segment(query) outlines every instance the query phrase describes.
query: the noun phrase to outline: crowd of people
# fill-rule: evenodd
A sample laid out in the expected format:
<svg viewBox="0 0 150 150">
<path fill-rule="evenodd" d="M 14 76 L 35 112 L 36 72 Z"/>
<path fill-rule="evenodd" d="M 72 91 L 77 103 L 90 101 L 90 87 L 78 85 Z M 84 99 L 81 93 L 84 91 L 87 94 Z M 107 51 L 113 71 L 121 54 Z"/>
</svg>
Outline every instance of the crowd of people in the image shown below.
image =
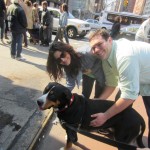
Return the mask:
<svg viewBox="0 0 150 150">
<path fill-rule="evenodd" d="M 60 18 L 58 31 L 53 42 L 52 41 L 52 37 L 53 17 L 52 12 L 48 11 L 47 7 L 48 5 L 46 1 L 42 1 L 42 9 L 40 14 L 37 2 L 33 3 L 28 0 L 23 1 L 21 0 L 14 0 L 11 2 L 0 0 L 0 19 L 1 37 L 1 41 L 4 45 L 3 37 L 7 38 L 8 26 L 8 22 L 7 15 L 11 16 L 11 25 L 10 27 L 12 35 L 11 44 L 11 58 L 19 60 L 24 59 L 21 55 L 23 42 L 26 48 L 28 45 L 26 31 L 28 31 L 30 35 L 30 41 L 35 44 L 40 42 L 40 46 L 50 46 L 47 62 L 47 71 L 52 79 L 56 81 L 60 80 L 63 76 L 65 71 L 66 77 L 66 86 L 72 91 L 76 83 L 79 84 L 80 77 L 82 77 L 82 94 L 88 99 L 90 96 L 93 86 L 94 81 L 96 81 L 95 92 L 94 98 L 103 99 L 107 99 L 118 86 L 119 90 L 119 93 L 116 98 L 116 103 L 104 113 L 93 114 L 91 117 L 93 118 L 90 125 L 95 127 L 103 125 L 106 121 L 121 112 L 132 104 L 136 100 L 139 95 L 141 95 L 145 106 L 148 118 L 148 128 L 150 129 L 150 64 L 148 63 L 150 59 L 150 44 L 147 43 L 148 39 L 147 35 L 149 34 L 150 26 L 150 20 L 148 19 L 144 22 L 143 22 L 136 35 L 135 41 L 130 41 L 126 39 L 120 39 L 116 40 L 120 29 L 121 18 L 117 17 L 113 26 L 110 34 L 104 29 L 100 29 L 92 33 L 89 38 L 89 46 L 75 50 L 69 43 L 66 31 L 68 7 L 65 3 L 60 6 L 61 15 Z M 150 147 L 150 131 L 148 133 L 148 147 Z M 63 36 L 65 37 L 66 43 L 63 42 Z M 24 41 L 22 42 L 22 36 L 24 37 Z M 4 28 L 4 23 L 6 24 L 6 28 Z"/>
<path fill-rule="evenodd" d="M 40 44 L 40 46 L 43 46 L 48 47 L 49 45 L 52 41 L 53 19 L 53 12 L 48 10 L 48 2 L 46 1 L 42 1 L 41 5 L 43 6 L 39 9 L 39 4 L 36 2 L 33 3 L 29 0 L 9 0 L 3 1 L 5 0 L 0 0 L 0 18 L 1 38 L 1 42 L 2 44 L 6 44 L 8 43 L 4 42 L 4 38 L 8 40 L 8 38 L 7 34 L 10 29 L 11 34 L 12 32 L 11 38 L 7 42 L 11 44 L 11 58 L 19 60 L 24 60 L 24 59 L 21 54 L 22 52 L 22 46 L 24 47 L 28 47 L 27 31 L 29 34 L 29 41 L 34 44 Z M 56 36 L 55 41 L 59 41 L 57 40 L 63 41 L 63 35 L 65 38 L 67 43 L 69 43 L 68 36 L 67 38 L 66 28 L 68 16 L 68 6 L 64 3 L 60 5 L 60 10 L 61 14 L 59 22 L 59 28 Z M 8 17 L 10 22 L 8 25 Z"/>
</svg>

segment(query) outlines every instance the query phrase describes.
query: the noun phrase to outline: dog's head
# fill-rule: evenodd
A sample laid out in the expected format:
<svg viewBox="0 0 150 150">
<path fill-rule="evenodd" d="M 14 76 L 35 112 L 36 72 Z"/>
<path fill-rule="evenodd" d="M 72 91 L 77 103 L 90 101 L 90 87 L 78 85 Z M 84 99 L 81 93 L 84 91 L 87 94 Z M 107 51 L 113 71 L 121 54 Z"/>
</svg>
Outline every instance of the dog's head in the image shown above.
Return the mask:
<svg viewBox="0 0 150 150">
<path fill-rule="evenodd" d="M 72 94 L 70 90 L 64 86 L 56 82 L 50 82 L 45 88 L 43 92 L 43 97 L 42 95 L 39 99 L 38 97 L 37 103 L 40 109 L 43 110 L 48 109 L 52 107 L 60 109 L 64 108 L 65 106 L 70 104 L 70 101 L 72 97 Z"/>
</svg>

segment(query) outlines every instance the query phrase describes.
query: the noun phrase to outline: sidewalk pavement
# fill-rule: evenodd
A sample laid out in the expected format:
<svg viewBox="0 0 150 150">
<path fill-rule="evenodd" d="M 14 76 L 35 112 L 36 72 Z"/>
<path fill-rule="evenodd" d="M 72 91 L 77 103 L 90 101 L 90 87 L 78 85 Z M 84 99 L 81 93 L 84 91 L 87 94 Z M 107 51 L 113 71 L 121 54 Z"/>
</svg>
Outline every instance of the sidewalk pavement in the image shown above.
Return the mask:
<svg viewBox="0 0 150 150">
<path fill-rule="evenodd" d="M 46 67 L 45 68 L 48 52 L 48 47 L 41 47 L 38 45 L 31 45 L 27 48 L 23 49 L 23 56 L 27 59 L 24 61 L 18 61 L 10 57 L 10 45 L 4 45 L 6 46 L 0 44 L 0 103 L 0 150 L 23 150 L 32 149 L 33 143 L 34 145 L 35 140 L 41 131 L 41 130 L 48 120 L 52 113 L 52 110 L 42 111 L 38 110 L 38 107 L 36 103 L 36 99 L 41 95 L 44 88 L 50 80 L 48 75 L 45 71 Z"/>
</svg>

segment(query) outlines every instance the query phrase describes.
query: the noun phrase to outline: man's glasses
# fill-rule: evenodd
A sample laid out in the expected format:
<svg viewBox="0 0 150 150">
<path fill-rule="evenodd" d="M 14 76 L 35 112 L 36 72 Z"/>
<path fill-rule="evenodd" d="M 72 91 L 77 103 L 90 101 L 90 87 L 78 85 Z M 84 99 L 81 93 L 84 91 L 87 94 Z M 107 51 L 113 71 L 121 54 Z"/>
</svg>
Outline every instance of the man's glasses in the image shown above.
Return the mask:
<svg viewBox="0 0 150 150">
<path fill-rule="evenodd" d="M 61 63 L 62 62 L 62 58 L 65 58 L 66 57 L 66 53 L 64 52 L 63 51 L 60 55 L 60 57 L 56 59 L 57 63 Z"/>
<path fill-rule="evenodd" d="M 93 51 L 94 53 L 96 48 L 102 49 L 101 48 L 103 47 L 103 43 L 105 42 L 100 42 L 96 44 L 91 48 L 92 53 Z"/>
</svg>

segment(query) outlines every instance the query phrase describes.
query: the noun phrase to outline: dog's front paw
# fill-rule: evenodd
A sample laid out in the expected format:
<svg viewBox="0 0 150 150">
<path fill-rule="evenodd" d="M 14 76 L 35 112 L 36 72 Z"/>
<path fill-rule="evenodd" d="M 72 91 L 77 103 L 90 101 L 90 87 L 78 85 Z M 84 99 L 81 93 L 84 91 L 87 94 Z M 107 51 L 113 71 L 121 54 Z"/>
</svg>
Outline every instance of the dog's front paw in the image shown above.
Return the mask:
<svg viewBox="0 0 150 150">
<path fill-rule="evenodd" d="M 53 122 L 51 122 L 55 125 L 56 125 L 60 122 L 57 116 Z"/>
<path fill-rule="evenodd" d="M 61 148 L 59 149 L 61 150 L 65 150 L 65 148 L 63 147 Z"/>
</svg>

